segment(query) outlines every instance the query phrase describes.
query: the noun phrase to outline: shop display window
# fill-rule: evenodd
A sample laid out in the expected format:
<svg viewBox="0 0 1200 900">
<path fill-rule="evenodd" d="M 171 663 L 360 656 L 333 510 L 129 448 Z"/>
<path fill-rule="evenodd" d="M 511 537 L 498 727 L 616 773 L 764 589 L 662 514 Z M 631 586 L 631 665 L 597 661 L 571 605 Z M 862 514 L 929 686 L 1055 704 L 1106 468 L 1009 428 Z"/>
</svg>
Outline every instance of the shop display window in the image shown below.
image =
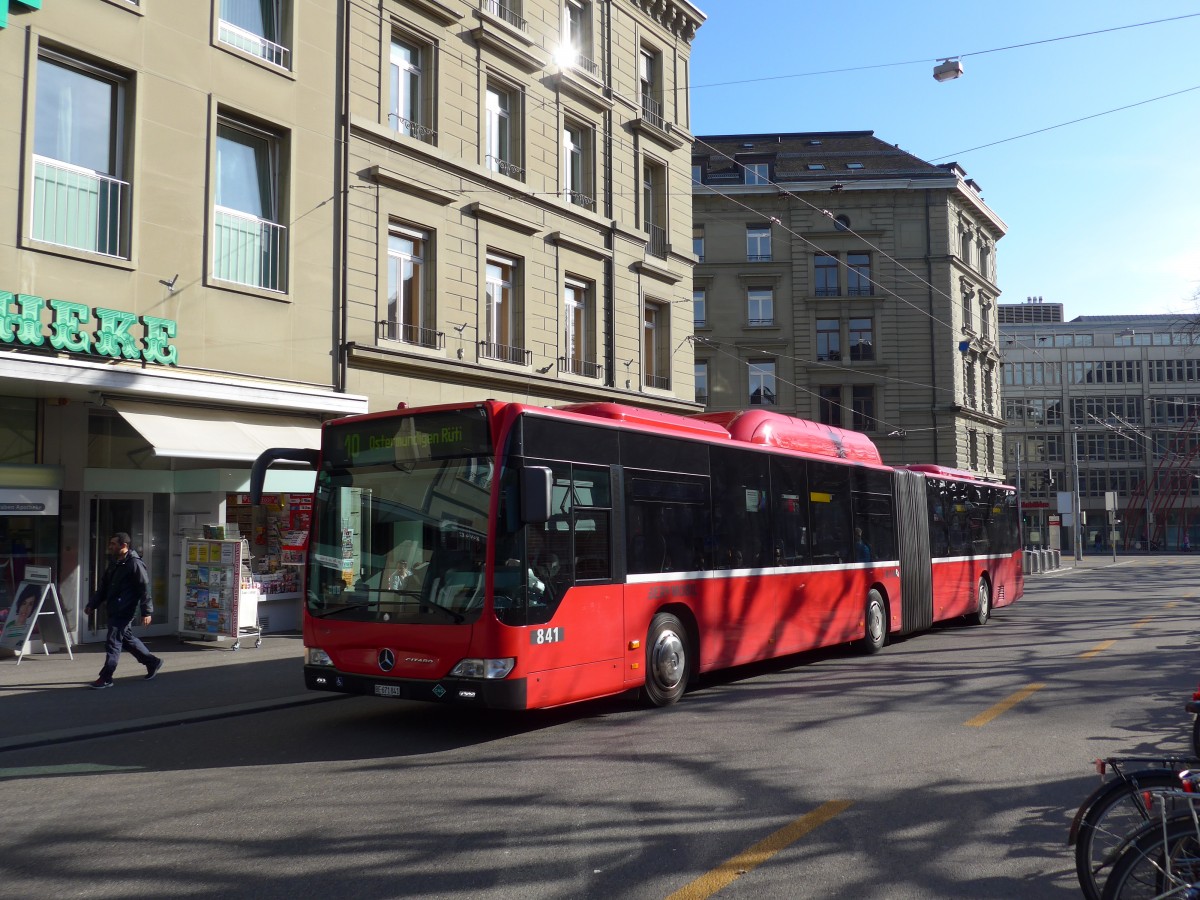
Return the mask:
<svg viewBox="0 0 1200 900">
<path fill-rule="evenodd" d="M 16 593 L 16 589 L 24 579 L 27 566 L 50 566 L 56 579 L 58 575 L 59 529 L 59 519 L 57 515 L 7 515 L 0 511 L 0 628 Z"/>
<path fill-rule="evenodd" d="M 255 587 L 260 591 L 264 601 L 299 596 L 313 500 L 312 494 L 263 494 L 261 506 L 252 506 L 246 493 L 227 496 L 226 522 L 236 526 L 241 536 L 247 540 L 251 559 L 250 568 Z"/>
</svg>

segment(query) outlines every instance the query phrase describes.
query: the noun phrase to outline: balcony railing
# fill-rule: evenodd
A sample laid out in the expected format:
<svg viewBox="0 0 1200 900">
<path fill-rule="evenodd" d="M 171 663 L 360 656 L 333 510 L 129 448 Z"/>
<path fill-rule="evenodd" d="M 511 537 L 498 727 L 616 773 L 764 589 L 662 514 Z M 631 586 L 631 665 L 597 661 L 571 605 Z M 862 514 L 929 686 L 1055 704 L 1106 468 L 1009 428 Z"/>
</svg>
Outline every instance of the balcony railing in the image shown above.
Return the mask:
<svg viewBox="0 0 1200 900">
<path fill-rule="evenodd" d="M 568 357 L 558 357 L 558 371 L 589 378 L 600 378 L 603 370 L 602 365 L 585 360 Z"/>
<path fill-rule="evenodd" d="M 708 327 L 708 322 L 706 317 L 699 317 L 694 319 L 694 328 L 704 328 Z"/>
<path fill-rule="evenodd" d="M 661 259 L 666 259 L 668 255 L 668 248 L 666 232 L 664 228 L 648 223 L 645 227 L 648 235 L 647 252 L 651 255 Z"/>
<path fill-rule="evenodd" d="M 378 323 L 380 327 L 380 338 L 387 340 L 396 341 L 433 349 L 443 349 L 445 345 L 445 334 L 435 329 L 389 320 L 383 320 Z"/>
<path fill-rule="evenodd" d="M 31 239 L 118 258 L 128 258 L 128 249 L 124 243 L 125 225 L 130 187 L 129 183 L 85 169 L 34 155 L 34 182 L 32 196 Z"/>
<path fill-rule="evenodd" d="M 660 130 L 665 130 L 665 125 L 662 110 L 662 106 L 660 102 L 649 94 L 644 91 L 641 96 L 641 111 L 642 119 Z"/>
<path fill-rule="evenodd" d="M 423 142 L 431 142 L 436 135 L 436 131 L 429 127 L 397 114 L 391 113 L 388 118 L 392 128 L 399 133 L 414 138 Z"/>
<path fill-rule="evenodd" d="M 671 385 L 670 377 L 663 375 L 645 374 L 645 386 L 658 389 L 670 389 Z"/>
<path fill-rule="evenodd" d="M 772 316 L 765 318 L 748 318 L 748 325 L 751 327 L 771 326 L 776 323 Z"/>
<path fill-rule="evenodd" d="M 213 277 L 230 282 L 281 292 L 286 292 L 287 250 L 287 227 L 247 214 L 217 206 L 214 213 Z"/>
<path fill-rule="evenodd" d="M 697 390 L 695 394 L 695 402 L 703 405 L 707 405 L 709 400 L 709 395 L 707 391 L 701 391 Z"/>
<path fill-rule="evenodd" d="M 568 202 L 594 212 L 596 208 L 596 202 L 594 198 L 577 191 L 568 190 L 564 192 Z"/>
<path fill-rule="evenodd" d="M 250 54 L 281 68 L 288 69 L 290 52 L 288 48 L 269 40 L 262 36 L 241 28 L 225 20 L 220 20 L 218 27 L 218 38 L 221 42 Z"/>
<path fill-rule="evenodd" d="M 530 366 L 532 359 L 532 352 L 520 347 L 510 346 L 484 341 L 480 341 L 479 346 L 480 357 L 518 365 Z"/>
<path fill-rule="evenodd" d="M 603 81 L 602 71 L 598 63 L 587 57 L 577 54 L 574 60 L 574 66 L 585 71 L 594 78 Z"/>
<path fill-rule="evenodd" d="M 758 262 L 767 262 L 772 260 L 772 254 L 769 252 L 765 253 L 747 253 L 747 261 Z"/>
<path fill-rule="evenodd" d="M 517 180 L 524 180 L 525 174 L 525 169 L 500 157 L 488 154 L 485 159 L 486 167 L 490 170 Z"/>
<path fill-rule="evenodd" d="M 485 11 L 524 32 L 527 28 L 526 20 L 519 16 L 515 10 L 497 0 L 484 0 L 483 7 Z"/>
</svg>

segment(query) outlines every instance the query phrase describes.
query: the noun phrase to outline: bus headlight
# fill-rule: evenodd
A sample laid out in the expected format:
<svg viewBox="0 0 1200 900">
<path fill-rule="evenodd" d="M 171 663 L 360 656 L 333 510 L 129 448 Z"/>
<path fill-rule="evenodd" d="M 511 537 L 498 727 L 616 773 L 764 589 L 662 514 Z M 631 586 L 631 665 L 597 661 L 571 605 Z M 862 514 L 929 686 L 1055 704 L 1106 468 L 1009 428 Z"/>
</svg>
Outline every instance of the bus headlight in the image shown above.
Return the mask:
<svg viewBox="0 0 1200 900">
<path fill-rule="evenodd" d="M 450 675 L 469 678 L 500 679 L 505 678 L 515 666 L 515 658 L 482 659 L 472 658 L 462 660 L 451 670 Z"/>
<path fill-rule="evenodd" d="M 333 666 L 333 662 L 330 656 L 324 651 L 318 648 L 313 648 L 305 647 L 305 663 L 309 665 L 322 666 Z"/>
</svg>

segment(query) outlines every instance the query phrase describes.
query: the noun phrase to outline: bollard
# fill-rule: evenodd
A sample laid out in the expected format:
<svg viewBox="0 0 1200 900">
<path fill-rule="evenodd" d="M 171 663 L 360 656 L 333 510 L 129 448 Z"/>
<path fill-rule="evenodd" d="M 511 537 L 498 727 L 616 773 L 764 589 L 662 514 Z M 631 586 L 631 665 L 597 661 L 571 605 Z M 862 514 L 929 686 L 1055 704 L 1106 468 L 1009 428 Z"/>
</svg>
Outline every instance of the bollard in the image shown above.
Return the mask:
<svg viewBox="0 0 1200 900">
<path fill-rule="evenodd" d="M 1023 574 L 1028 575 L 1032 573 L 1032 552 L 1028 550 L 1023 551 L 1022 566 Z"/>
<path fill-rule="evenodd" d="M 1051 551 L 1047 550 L 1040 551 L 1041 561 L 1041 571 L 1046 572 L 1050 570 L 1051 566 Z"/>
<path fill-rule="evenodd" d="M 1051 551 L 1053 559 L 1052 560 L 1053 569 L 1057 569 L 1061 567 L 1061 552 L 1062 551 L 1058 550 Z"/>
</svg>

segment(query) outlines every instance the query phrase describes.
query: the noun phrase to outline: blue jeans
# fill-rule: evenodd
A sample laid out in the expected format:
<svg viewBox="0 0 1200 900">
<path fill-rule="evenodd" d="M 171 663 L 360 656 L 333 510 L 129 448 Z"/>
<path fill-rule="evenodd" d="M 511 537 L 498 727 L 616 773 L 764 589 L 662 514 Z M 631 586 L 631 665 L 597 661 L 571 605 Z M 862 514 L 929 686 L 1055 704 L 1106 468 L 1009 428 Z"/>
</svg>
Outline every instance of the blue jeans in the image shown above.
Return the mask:
<svg viewBox="0 0 1200 900">
<path fill-rule="evenodd" d="M 133 634 L 133 619 L 109 620 L 106 638 L 106 652 L 105 663 L 99 674 L 101 680 L 111 680 L 117 667 L 122 650 L 128 650 L 139 663 L 148 666 L 157 659 L 149 651 L 142 641 Z"/>
</svg>

